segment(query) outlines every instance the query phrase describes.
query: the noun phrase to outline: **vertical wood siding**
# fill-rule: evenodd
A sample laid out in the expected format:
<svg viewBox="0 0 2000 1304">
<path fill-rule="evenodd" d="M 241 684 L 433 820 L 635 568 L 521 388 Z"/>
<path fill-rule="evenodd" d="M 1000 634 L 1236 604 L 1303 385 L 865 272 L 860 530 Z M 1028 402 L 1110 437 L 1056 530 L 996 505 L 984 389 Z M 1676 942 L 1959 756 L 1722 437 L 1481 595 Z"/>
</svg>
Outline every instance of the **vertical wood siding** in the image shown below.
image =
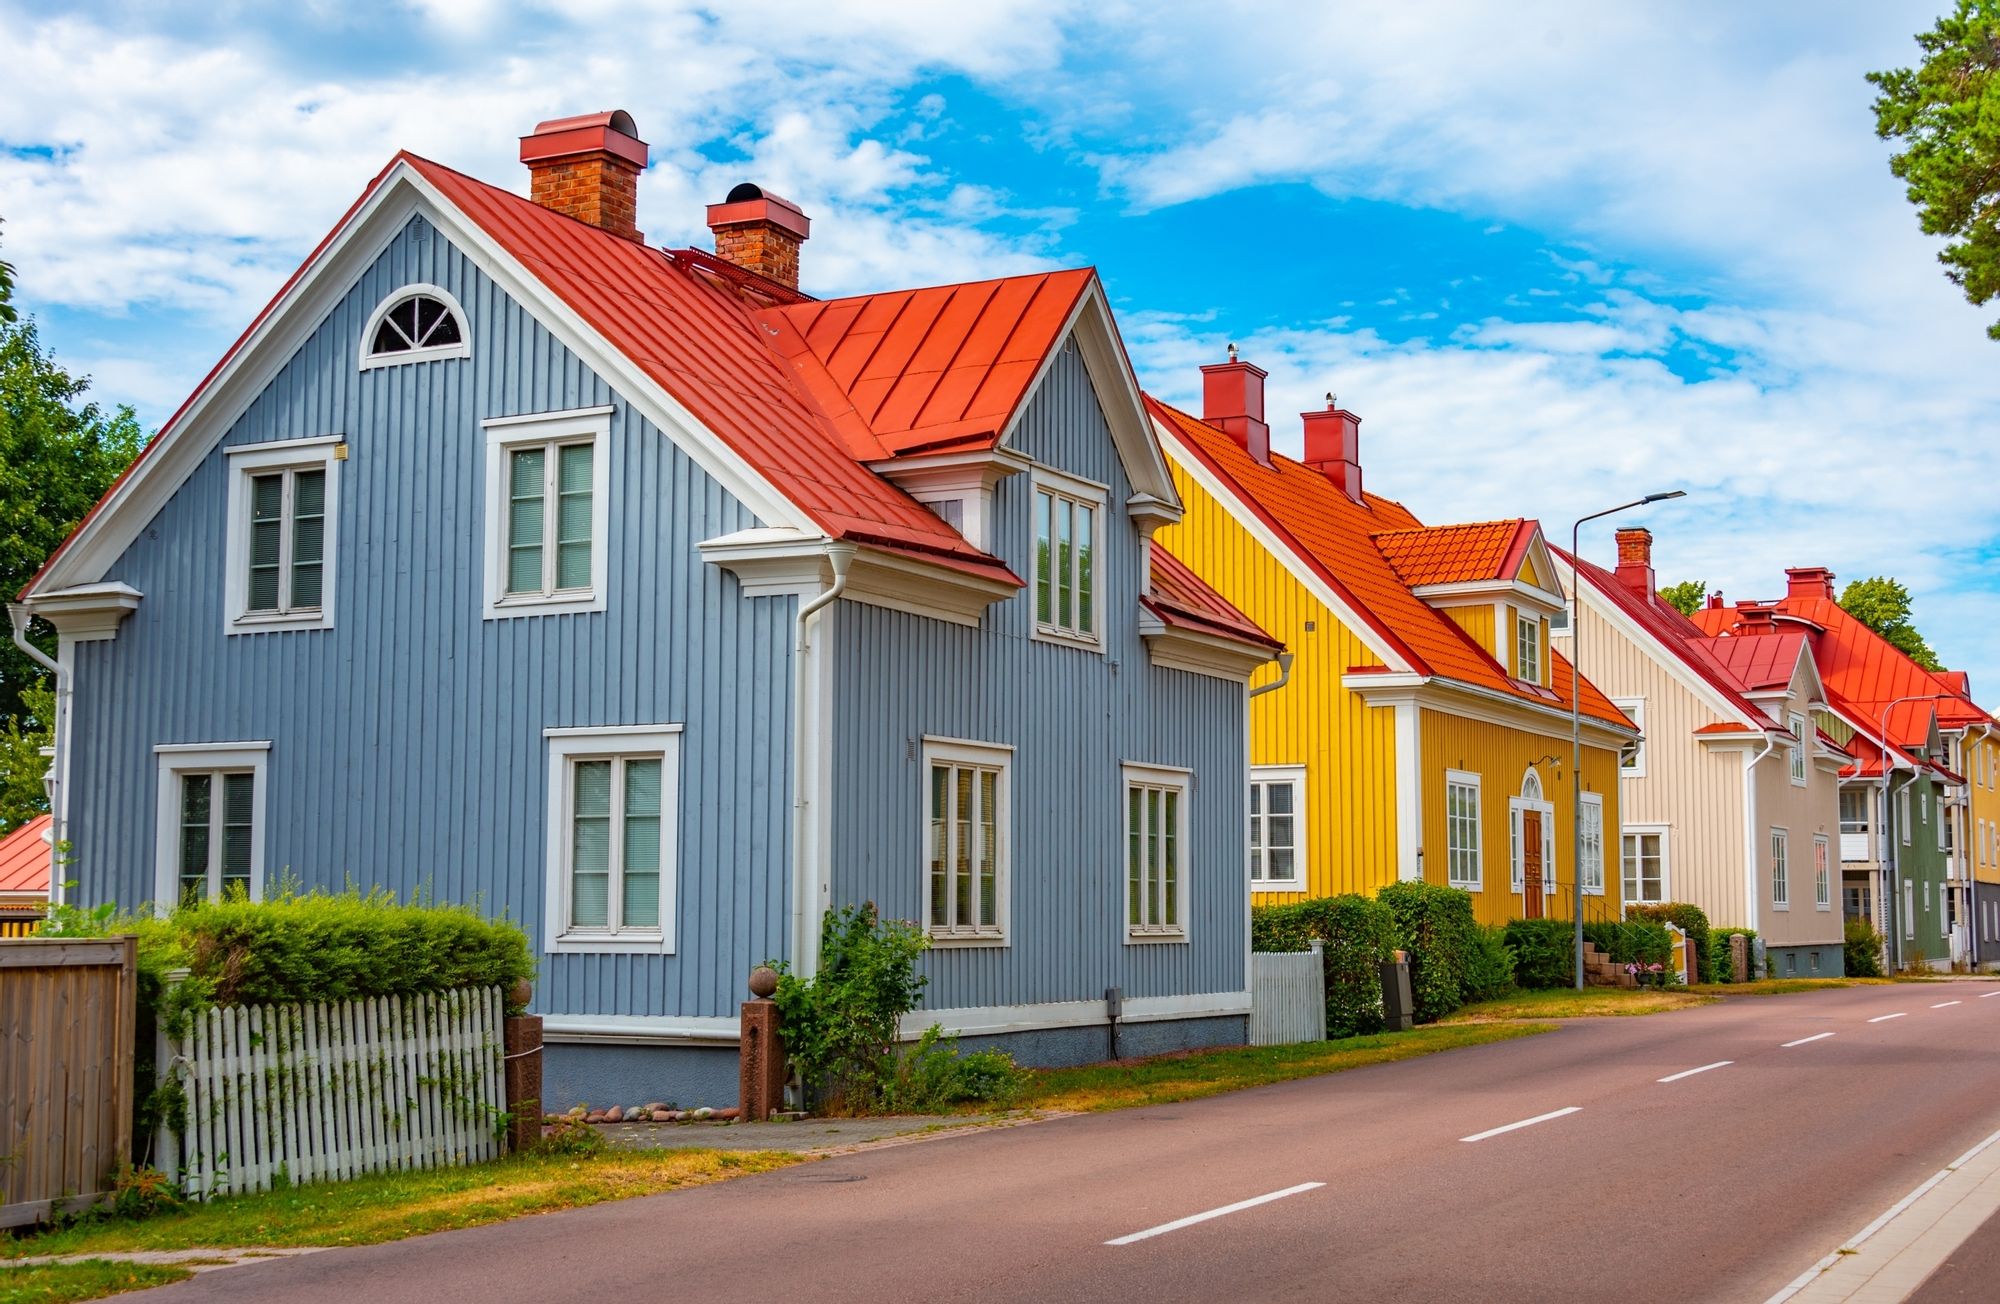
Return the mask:
<svg viewBox="0 0 2000 1304">
<path fill-rule="evenodd" d="M 758 524 L 751 515 L 420 218 L 398 235 L 222 441 L 228 446 L 340 433 L 351 451 L 339 468 L 335 630 L 223 636 L 226 458 L 216 448 L 109 574 L 146 595 L 115 641 L 79 644 L 71 827 L 80 900 L 136 906 L 154 892 L 155 744 L 270 739 L 264 852 L 267 880 L 337 888 L 349 882 L 467 902 L 522 923 L 539 952 L 543 934 L 547 727 L 682 723 L 677 955 L 542 956 L 535 1008 L 552 1012 L 733 1015 L 747 968 L 786 950 L 788 901 L 792 598 L 744 600 L 734 579 L 701 562 L 697 541 Z M 484 418 L 611 404 L 607 610 L 483 621 Z M 472 357 L 360 371 L 356 361 L 366 316 L 392 290 L 415 281 L 443 285 L 467 310 Z"/>
<path fill-rule="evenodd" d="M 1349 667 L 1382 663 L 1329 609 L 1321 604 L 1208 493 L 1175 464 L 1174 480 L 1186 511 L 1182 521 L 1159 532 L 1158 539 L 1247 615 L 1286 644 L 1296 657 L 1288 686 L 1251 701 L 1252 764 L 1306 766 L 1307 892 L 1313 896 L 1373 891 L 1396 877 L 1395 740 L 1393 711 L 1370 707 L 1340 683 Z M 1297 893 L 1256 893 L 1252 900 L 1262 903 L 1296 900 Z"/>
<path fill-rule="evenodd" d="M 1022 418 L 1011 446 L 1043 464 L 1109 486 L 1098 575 L 1106 640 L 1103 654 L 1032 640 L 1032 587 L 990 608 L 978 630 L 850 602 L 842 603 L 835 622 L 832 879 L 835 904 L 872 901 L 889 917 L 920 918 L 926 809 L 920 747 L 926 734 L 1013 745 L 1009 945 L 936 949 L 923 957 L 928 1009 L 1096 1000 L 1112 985 L 1133 997 L 1246 990 L 1244 691 L 1240 684 L 1150 665 L 1138 629 L 1142 549 L 1123 505 L 1132 492 L 1080 358 L 1068 344 Z M 1187 831 L 1187 943 L 1125 943 L 1123 761 L 1184 767 L 1194 772 Z M 1020 576 L 1032 576 L 1031 475 L 1003 480 L 996 493 L 995 551 Z"/>
<path fill-rule="evenodd" d="M 1480 814 L 1483 884 L 1474 895 L 1475 914 L 1483 923 L 1498 924 L 1523 915 L 1522 895 L 1512 887 L 1512 835 L 1509 799 L 1520 795 L 1528 767 L 1537 761 L 1544 799 L 1553 804 L 1552 856 L 1543 873 L 1554 878 L 1558 890 L 1545 901 L 1548 915 L 1571 919 L 1575 877 L 1572 861 L 1574 805 L 1568 765 L 1569 741 L 1427 709 L 1420 711 L 1423 866 L 1427 882 L 1448 883 L 1444 789 L 1447 769 L 1481 774 Z M 1586 898 L 1586 920 L 1621 918 L 1621 881 L 1617 833 L 1620 818 L 1616 752 L 1587 746 L 1583 750 L 1584 792 L 1604 797 L 1605 896 Z M 1542 758 L 1560 757 L 1560 768 Z"/>
<path fill-rule="evenodd" d="M 1842 905 L 1838 883 L 1839 831 L 1837 770 L 1808 764 L 1806 787 L 1791 783 L 1788 752 L 1782 746 L 1760 762 L 1755 772 L 1760 932 L 1771 946 L 1838 945 L 1843 937 Z M 1773 905 L 1772 878 L 1776 869 L 1770 846 L 1770 830 L 1775 827 L 1787 830 L 1789 907 L 1781 911 Z M 1786 700 L 1769 707 L 1783 723 L 1793 711 L 1812 719 L 1810 673 L 1803 661 L 1796 669 Z M 1816 908 L 1813 840 L 1816 835 L 1828 837 L 1831 902 L 1826 911 Z M 1937 843 L 1934 825 L 1928 831 L 1933 851 Z"/>
</svg>

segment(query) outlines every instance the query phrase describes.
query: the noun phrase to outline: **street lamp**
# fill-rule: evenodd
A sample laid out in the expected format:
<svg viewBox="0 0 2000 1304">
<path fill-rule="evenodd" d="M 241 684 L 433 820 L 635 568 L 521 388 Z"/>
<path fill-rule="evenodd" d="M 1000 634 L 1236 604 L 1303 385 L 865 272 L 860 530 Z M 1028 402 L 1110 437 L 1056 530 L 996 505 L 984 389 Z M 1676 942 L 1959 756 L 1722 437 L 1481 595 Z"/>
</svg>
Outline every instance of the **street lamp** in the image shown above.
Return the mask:
<svg viewBox="0 0 2000 1304">
<path fill-rule="evenodd" d="M 1882 795 L 1882 814 L 1877 826 L 1881 850 L 1879 859 L 1883 891 L 1886 898 L 1884 917 L 1890 924 L 1890 941 L 1894 949 L 1896 970 L 1900 970 L 1903 962 L 1902 933 L 1908 931 L 1909 925 L 1898 915 L 1891 917 L 1889 909 L 1900 911 L 1900 858 L 1895 856 L 1890 817 L 1890 776 L 1893 762 L 1892 751 L 1897 749 L 1887 734 L 1887 719 L 1897 706 L 1907 702 L 1955 700 L 1953 694 L 1934 693 L 1918 695 L 1907 695 L 1893 699 L 1882 710 L 1879 717 L 1880 729 L 1877 736 L 1883 758 Z M 1914 767 L 1910 784 L 1915 782 Z M 1896 861 L 1891 869 L 1891 857 Z"/>
<path fill-rule="evenodd" d="M 1572 678 L 1572 701 L 1571 710 L 1572 846 L 1574 925 L 1574 988 L 1581 993 L 1585 985 L 1583 918 L 1583 880 L 1581 821 L 1582 795 L 1580 729 L 1580 706 L 1583 677 L 1581 665 L 1581 593 L 1582 579 L 1578 566 L 1581 525 L 1605 517 L 1658 502 L 1685 497 L 1685 491 L 1675 490 L 1645 495 L 1640 499 L 1582 517 L 1574 522 L 1572 532 L 1572 583 L 1570 623 Z"/>
</svg>

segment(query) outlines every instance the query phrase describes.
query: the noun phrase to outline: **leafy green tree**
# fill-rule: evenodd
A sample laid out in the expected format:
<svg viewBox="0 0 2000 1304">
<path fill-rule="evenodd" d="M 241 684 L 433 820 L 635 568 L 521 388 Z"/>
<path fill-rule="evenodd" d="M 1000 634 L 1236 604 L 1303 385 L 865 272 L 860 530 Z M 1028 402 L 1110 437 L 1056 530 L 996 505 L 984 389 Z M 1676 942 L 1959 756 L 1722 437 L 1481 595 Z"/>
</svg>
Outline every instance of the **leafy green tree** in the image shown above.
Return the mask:
<svg viewBox="0 0 2000 1304">
<path fill-rule="evenodd" d="M 54 687 L 46 677 L 28 686 L 23 694 L 23 710 L 20 715 L 0 722 L 0 837 L 48 809 L 44 781 L 47 763 L 39 752 L 51 741 L 54 712 Z"/>
<path fill-rule="evenodd" d="M 17 320 L 17 311 L 12 303 L 13 279 L 13 267 L 7 262 L 0 259 L 0 323 L 11 323 Z"/>
<path fill-rule="evenodd" d="M 1950 238 L 1939 256 L 1949 280 L 1961 287 L 1970 303 L 1982 306 L 2000 292 L 2000 0 L 1958 0 L 1955 11 L 1915 38 L 1924 56 L 1920 66 L 1867 74 L 1879 93 L 1874 102 L 1878 136 L 1905 146 L 1889 160 L 1893 175 L 1904 181 L 1925 233 Z M 2000 321 L 1988 328 L 1989 336 L 2000 340 Z"/>
<path fill-rule="evenodd" d="M 1935 671 L 1942 669 L 1942 664 L 1910 620 L 1912 603 L 1908 588 L 1893 578 L 1879 576 L 1850 582 L 1842 592 L 1839 605 L 1925 669 Z"/>
<path fill-rule="evenodd" d="M 1691 617 L 1700 609 L 1706 599 L 1708 590 L 1705 579 L 1694 579 L 1667 586 L 1659 590 L 1659 598 L 1685 615 Z"/>
</svg>

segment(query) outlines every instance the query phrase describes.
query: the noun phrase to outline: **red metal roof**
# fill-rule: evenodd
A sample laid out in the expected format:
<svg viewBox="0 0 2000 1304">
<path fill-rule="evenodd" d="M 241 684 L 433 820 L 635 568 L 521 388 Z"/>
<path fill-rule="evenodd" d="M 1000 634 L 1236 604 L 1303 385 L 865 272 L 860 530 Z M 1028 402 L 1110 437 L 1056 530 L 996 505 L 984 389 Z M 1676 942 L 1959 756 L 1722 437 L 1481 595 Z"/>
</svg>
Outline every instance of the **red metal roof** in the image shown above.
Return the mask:
<svg viewBox="0 0 2000 1304">
<path fill-rule="evenodd" d="M 1373 538 L 1405 584 L 1412 587 L 1470 581 L 1514 578 L 1534 536 L 1534 523 L 1518 519 L 1377 533 Z"/>
<path fill-rule="evenodd" d="M 1575 676 L 1568 662 L 1558 654 L 1551 657 L 1551 689 L 1518 681 L 1457 624 L 1415 594 L 1378 545 L 1376 535 L 1425 530 L 1402 504 L 1368 493 L 1359 504 L 1323 474 L 1275 452 L 1267 466 L 1252 458 L 1231 436 L 1149 396 L 1148 404 L 1174 438 L 1235 492 L 1293 552 L 1418 673 L 1461 682 L 1548 707 L 1568 708 Z M 1595 686 L 1583 681 L 1581 710 L 1590 717 L 1628 729 L 1633 725 Z"/>
<path fill-rule="evenodd" d="M 46 897 L 50 886 L 51 848 L 45 837 L 52 824 L 52 816 L 43 813 L 0 839 L 0 893 Z"/>
<path fill-rule="evenodd" d="M 964 284 L 898 291 L 775 308 L 759 315 L 774 330 L 773 346 L 789 360 L 856 456 L 865 460 L 946 447 L 978 447 L 994 445 L 1015 414 L 1095 274 L 1089 268 Z"/>
<path fill-rule="evenodd" d="M 1788 689 L 1799 658 L 1806 649 L 1806 636 L 1799 631 L 1791 630 L 1767 637 L 1752 639 L 1730 638 L 1705 638 L 1700 640 L 1700 649 L 1703 654 L 1714 658 L 1751 691 Z"/>
<path fill-rule="evenodd" d="M 1213 589 L 1178 558 L 1157 542 L 1151 546 L 1151 592 L 1142 600 L 1165 624 L 1235 639 L 1277 650 L 1284 646 Z"/>
</svg>

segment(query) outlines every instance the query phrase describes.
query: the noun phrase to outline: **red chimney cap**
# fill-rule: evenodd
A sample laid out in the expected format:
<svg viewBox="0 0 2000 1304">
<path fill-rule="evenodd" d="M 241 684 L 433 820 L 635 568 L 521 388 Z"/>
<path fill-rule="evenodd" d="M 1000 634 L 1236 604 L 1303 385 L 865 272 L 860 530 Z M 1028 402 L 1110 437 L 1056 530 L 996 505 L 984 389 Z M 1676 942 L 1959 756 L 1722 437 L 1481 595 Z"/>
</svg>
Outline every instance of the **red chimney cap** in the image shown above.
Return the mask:
<svg viewBox="0 0 2000 1304">
<path fill-rule="evenodd" d="M 790 233 L 802 241 L 809 238 L 810 220 L 797 205 L 752 183 L 741 183 L 731 189 L 723 203 L 708 205 L 706 209 L 707 224 L 711 229 L 766 221 Z"/>
<path fill-rule="evenodd" d="M 520 138 L 520 161 L 529 164 L 551 161 L 562 157 L 601 151 L 626 159 L 642 170 L 648 165 L 647 144 L 638 138 L 634 121 L 627 111 L 621 109 L 538 122 L 533 134 Z"/>
</svg>

